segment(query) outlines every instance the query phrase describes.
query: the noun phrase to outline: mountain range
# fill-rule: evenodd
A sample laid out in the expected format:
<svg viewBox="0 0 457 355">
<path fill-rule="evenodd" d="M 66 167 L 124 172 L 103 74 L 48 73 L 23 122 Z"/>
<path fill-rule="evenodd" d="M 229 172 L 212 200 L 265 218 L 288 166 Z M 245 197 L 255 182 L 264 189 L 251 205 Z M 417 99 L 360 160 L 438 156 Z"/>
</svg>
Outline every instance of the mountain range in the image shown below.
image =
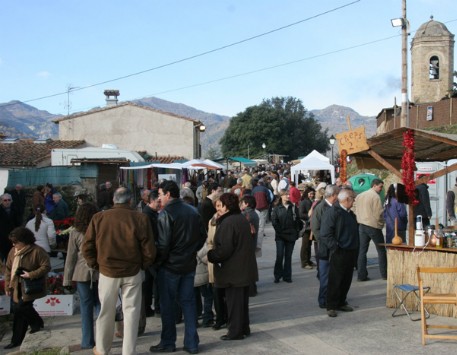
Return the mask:
<svg viewBox="0 0 457 355">
<path fill-rule="evenodd" d="M 58 139 L 58 126 L 51 121 L 61 116 L 44 111 L 16 100 L 0 105 L 0 134 L 10 138 L 23 138 L 44 139 L 49 138 Z M 172 102 L 152 97 L 132 101 L 138 104 L 151 107 L 155 109 L 199 120 L 205 124 L 206 130 L 202 137 L 202 146 L 203 156 L 210 148 L 219 151 L 219 142 L 230 122 L 231 117 L 212 113 L 208 113 L 186 105 Z M 363 116 L 347 106 L 332 105 L 323 109 L 310 111 L 323 128 L 328 128 L 329 135 L 348 130 L 346 117 L 350 116 L 350 123 L 353 128 L 365 125 L 367 138 L 371 136 L 376 132 L 376 117 Z"/>
</svg>

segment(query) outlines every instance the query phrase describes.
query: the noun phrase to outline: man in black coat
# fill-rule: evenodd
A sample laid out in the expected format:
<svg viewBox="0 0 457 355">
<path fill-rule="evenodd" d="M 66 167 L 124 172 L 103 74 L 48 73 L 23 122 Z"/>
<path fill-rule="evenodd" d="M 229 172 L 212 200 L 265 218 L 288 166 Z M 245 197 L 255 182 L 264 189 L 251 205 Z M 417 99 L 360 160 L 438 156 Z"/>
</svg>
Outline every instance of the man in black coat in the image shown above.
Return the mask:
<svg viewBox="0 0 457 355">
<path fill-rule="evenodd" d="M 21 220 L 19 215 L 12 201 L 12 196 L 7 193 L 0 196 L 0 257 L 1 261 L 5 261 L 12 246 L 12 245 L 8 237 L 11 231 L 15 228 L 21 225 Z"/>
<path fill-rule="evenodd" d="M 16 210 L 20 219 L 20 220 L 21 225 L 24 217 L 24 213 L 26 205 L 26 195 L 22 185 L 20 184 L 16 184 L 15 188 L 11 193 L 12 199 Z"/>
<path fill-rule="evenodd" d="M 430 202 L 430 197 L 428 189 L 428 185 L 426 183 L 422 183 L 418 185 L 417 184 L 415 193 L 416 197 L 419 202 L 413 209 L 414 211 L 414 216 L 415 220 L 418 215 L 421 215 L 424 228 L 430 224 L 430 220 L 432 216 L 432 212 Z M 423 178 L 425 175 L 422 174 L 418 176 L 419 179 Z"/>
<path fill-rule="evenodd" d="M 356 264 L 357 253 L 359 245 L 358 223 L 355 215 L 351 210 L 355 199 L 355 195 L 353 191 L 348 189 L 342 189 L 338 195 L 338 203 L 335 204 L 323 214 L 320 232 L 319 247 L 319 255 L 329 257 L 329 270 L 327 296 L 327 312 L 330 317 L 337 317 L 336 309 L 346 312 L 354 311 L 348 304 L 346 298 L 352 282 L 353 271 Z"/>
<path fill-rule="evenodd" d="M 218 193 L 221 192 L 221 187 L 216 183 L 211 183 L 208 187 L 208 193 L 207 197 L 202 200 L 199 210 L 202 220 L 202 222 L 207 232 L 208 230 L 208 224 L 211 219 L 216 212 L 216 207 L 215 209 L 213 200 Z"/>
<path fill-rule="evenodd" d="M 160 343 L 150 347 L 150 352 L 174 352 L 176 348 L 176 301 L 180 304 L 183 313 L 185 325 L 184 350 L 193 354 L 198 353 L 199 338 L 196 327 L 197 323 L 194 289 L 194 280 L 197 261 L 196 256 L 206 240 L 206 232 L 202 224 L 201 219 L 196 208 L 184 202 L 180 197 L 179 186 L 172 180 L 162 182 L 159 187 L 159 198 L 163 208 L 159 215 L 158 221 L 157 255 L 156 264 L 158 271 L 158 280 L 162 327 Z"/>
<path fill-rule="evenodd" d="M 145 280 L 143 283 L 143 295 L 145 303 L 145 313 L 146 317 L 154 316 L 155 312 L 160 313 L 159 299 L 157 281 L 157 273 L 154 267 L 150 267 L 149 269 L 145 270 Z M 158 198 L 158 189 L 152 189 L 149 194 L 149 203 L 144 206 L 142 212 L 147 215 L 151 223 L 151 226 L 153 231 L 154 239 L 157 240 L 158 235 L 158 231 L 157 224 L 158 216 L 161 206 L 160 201 Z M 154 311 L 151 307 L 153 297 L 154 299 Z"/>
</svg>

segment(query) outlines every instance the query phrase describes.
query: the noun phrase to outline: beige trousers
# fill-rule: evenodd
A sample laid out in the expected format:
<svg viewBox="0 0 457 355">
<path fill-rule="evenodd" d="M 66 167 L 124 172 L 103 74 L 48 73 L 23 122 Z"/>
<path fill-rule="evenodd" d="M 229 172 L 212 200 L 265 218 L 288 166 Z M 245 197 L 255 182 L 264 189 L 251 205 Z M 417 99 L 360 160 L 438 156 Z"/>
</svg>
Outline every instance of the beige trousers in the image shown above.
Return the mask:
<svg viewBox="0 0 457 355">
<path fill-rule="evenodd" d="M 141 271 L 137 274 L 130 277 L 112 278 L 105 276 L 100 273 L 99 282 L 99 297 L 101 304 L 101 310 L 96 322 L 96 349 L 98 353 L 105 355 L 109 354 L 112 346 L 114 330 L 116 304 L 118 297 L 118 289 L 121 288 L 123 313 L 124 319 L 124 331 L 122 353 L 124 355 L 132 355 L 136 354 L 136 345 L 141 307 L 142 289 L 142 282 L 144 278 L 144 272 Z"/>
</svg>

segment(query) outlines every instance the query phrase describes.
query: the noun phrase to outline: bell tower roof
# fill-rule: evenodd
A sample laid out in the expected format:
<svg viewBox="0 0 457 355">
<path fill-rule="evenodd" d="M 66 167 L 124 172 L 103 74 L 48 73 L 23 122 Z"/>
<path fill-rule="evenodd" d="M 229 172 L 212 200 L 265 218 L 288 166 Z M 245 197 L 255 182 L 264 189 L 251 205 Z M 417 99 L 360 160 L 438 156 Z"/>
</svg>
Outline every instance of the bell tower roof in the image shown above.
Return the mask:
<svg viewBox="0 0 457 355">
<path fill-rule="evenodd" d="M 429 21 L 421 25 L 419 28 L 416 32 L 414 39 L 419 39 L 423 37 L 431 37 L 452 36 L 453 38 L 453 35 L 447 28 L 443 23 L 433 20 L 433 16 L 431 16 Z"/>
</svg>

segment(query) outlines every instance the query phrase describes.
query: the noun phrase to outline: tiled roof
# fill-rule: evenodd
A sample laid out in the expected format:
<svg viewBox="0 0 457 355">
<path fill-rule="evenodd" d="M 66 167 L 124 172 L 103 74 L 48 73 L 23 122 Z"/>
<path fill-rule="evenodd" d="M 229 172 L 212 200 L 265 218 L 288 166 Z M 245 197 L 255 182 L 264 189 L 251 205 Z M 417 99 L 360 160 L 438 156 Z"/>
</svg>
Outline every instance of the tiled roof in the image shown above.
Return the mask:
<svg viewBox="0 0 457 355">
<path fill-rule="evenodd" d="M 4 143 L 0 140 L 0 166 L 20 166 L 31 167 L 35 166 L 42 161 L 46 159 L 50 159 L 52 149 L 60 148 L 67 149 L 82 147 L 86 142 L 83 140 L 75 140 L 71 141 L 53 140 L 50 139 L 42 143 L 37 143 L 34 141 L 29 139 L 25 139 L 12 143 Z"/>
<path fill-rule="evenodd" d="M 144 160 L 155 163 L 168 164 L 178 161 L 186 161 L 186 159 L 184 157 L 180 156 L 156 156 L 152 157 L 148 158 L 150 159 Z"/>
<path fill-rule="evenodd" d="M 179 115 L 173 113 L 160 110 L 151 107 L 138 104 L 130 101 L 125 101 L 127 102 L 120 103 L 116 105 L 111 106 L 107 106 L 99 108 L 95 108 L 88 111 L 75 113 L 68 116 L 62 116 L 52 121 L 58 124 L 59 122 L 68 120 L 83 116 L 89 115 L 95 113 L 105 111 L 118 109 L 119 107 L 128 106 L 132 106 L 140 108 L 146 110 L 160 113 L 164 114 L 196 123 L 197 125 L 200 121 L 192 118 Z"/>
</svg>

